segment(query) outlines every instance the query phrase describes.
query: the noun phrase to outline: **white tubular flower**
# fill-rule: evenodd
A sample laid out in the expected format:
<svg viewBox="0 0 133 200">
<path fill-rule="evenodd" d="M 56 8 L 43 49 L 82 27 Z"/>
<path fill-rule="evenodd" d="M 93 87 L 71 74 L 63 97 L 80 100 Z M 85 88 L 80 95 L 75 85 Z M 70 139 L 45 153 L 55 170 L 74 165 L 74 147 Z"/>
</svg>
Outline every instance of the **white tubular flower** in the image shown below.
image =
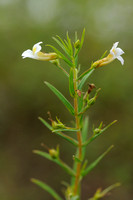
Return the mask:
<svg viewBox="0 0 133 200">
<path fill-rule="evenodd" d="M 107 56 L 113 59 L 110 61 L 114 61 L 112 60 L 117 59 L 121 62 L 122 66 L 124 64 L 124 60 L 121 55 L 124 54 L 124 51 L 120 48 L 117 47 L 119 43 L 120 42 L 116 42 L 115 44 L 114 42 L 112 49 L 110 50 L 110 54 Z"/>
<path fill-rule="evenodd" d="M 95 62 L 93 65 L 93 67 L 97 67 L 95 68 L 100 67 L 106 65 L 112 62 L 113 60 L 117 59 L 121 62 L 122 66 L 124 64 L 124 60 L 121 55 L 124 54 L 124 51 L 120 48 L 117 47 L 119 43 L 120 42 L 115 42 L 117 43 L 114 43 L 112 48 L 111 48 L 110 52 L 107 57 L 104 58 Z"/>
<path fill-rule="evenodd" d="M 23 59 L 26 58 L 30 58 L 38 60 L 48 61 L 53 60 L 57 58 L 57 54 L 55 53 L 44 53 L 40 51 L 40 50 L 43 48 L 39 45 L 43 43 L 42 42 L 40 42 L 36 43 L 33 47 L 32 50 L 29 49 L 25 51 L 22 53 L 22 57 Z"/>
</svg>

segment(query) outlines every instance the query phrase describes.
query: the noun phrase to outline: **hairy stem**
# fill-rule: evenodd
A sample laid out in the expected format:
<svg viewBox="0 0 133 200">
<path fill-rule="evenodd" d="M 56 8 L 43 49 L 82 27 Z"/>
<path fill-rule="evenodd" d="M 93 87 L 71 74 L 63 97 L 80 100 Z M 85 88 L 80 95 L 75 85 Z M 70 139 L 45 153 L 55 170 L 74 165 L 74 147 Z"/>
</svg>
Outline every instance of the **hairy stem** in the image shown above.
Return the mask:
<svg viewBox="0 0 133 200">
<path fill-rule="evenodd" d="M 78 101 L 77 97 L 78 97 L 76 92 L 77 90 L 77 71 L 75 67 L 74 69 L 74 88 L 76 95 L 75 93 L 74 102 L 75 117 L 76 127 L 78 129 L 80 129 L 80 120 L 78 114 Z M 80 180 L 80 178 L 81 164 L 79 161 L 77 164 L 76 175 L 74 187 L 74 194 L 75 196 L 78 192 Z M 78 147 L 78 159 L 81 160 L 82 156 L 82 142 L 81 131 L 77 131 Z"/>
</svg>

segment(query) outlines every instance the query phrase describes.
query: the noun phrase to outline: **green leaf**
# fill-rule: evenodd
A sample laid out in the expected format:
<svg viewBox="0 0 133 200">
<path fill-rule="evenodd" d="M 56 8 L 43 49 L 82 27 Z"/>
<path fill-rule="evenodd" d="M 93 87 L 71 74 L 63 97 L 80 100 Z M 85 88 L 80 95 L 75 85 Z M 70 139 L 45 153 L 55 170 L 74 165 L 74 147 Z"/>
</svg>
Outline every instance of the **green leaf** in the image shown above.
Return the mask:
<svg viewBox="0 0 133 200">
<path fill-rule="evenodd" d="M 85 27 L 82 33 L 81 39 L 81 43 L 80 48 L 82 48 L 84 42 L 85 34 Z"/>
<path fill-rule="evenodd" d="M 71 40 L 69 37 L 68 32 L 67 33 L 67 38 L 69 49 L 72 57 L 73 53 L 73 49 L 72 45 Z"/>
<path fill-rule="evenodd" d="M 70 60 L 69 60 L 58 50 L 53 46 L 51 45 L 45 45 L 51 47 L 60 57 L 61 58 L 71 67 L 73 66 L 73 65 Z"/>
<path fill-rule="evenodd" d="M 84 104 L 83 97 L 83 93 L 81 91 L 81 96 L 79 97 L 78 95 L 78 113 L 80 113 L 83 107 L 83 102 Z"/>
<path fill-rule="evenodd" d="M 78 144 L 76 140 L 72 138 L 67 135 L 66 135 L 63 133 L 59 132 L 55 132 L 55 134 L 61 137 L 72 144 L 76 146 L 78 146 Z M 52 131 L 53 130 L 52 126 L 49 125 L 43 118 L 39 117 L 39 119 L 48 129 Z"/>
<path fill-rule="evenodd" d="M 57 43 L 64 51 L 71 60 L 71 55 L 69 54 L 69 50 L 66 45 L 61 39 L 58 35 L 57 37 L 62 41 L 60 42 L 57 38 L 53 37 L 53 38 Z"/>
<path fill-rule="evenodd" d="M 77 164 L 79 163 L 74 161 L 73 164 L 73 172 L 74 170 L 76 174 Z M 71 186 L 73 187 L 75 183 L 75 179 L 74 175 L 71 179 Z M 78 151 L 79 153 L 78 149 L 78 147 L 75 154 L 75 157 L 78 157 Z"/>
<path fill-rule="evenodd" d="M 74 97 L 75 93 L 73 79 L 74 81 L 73 72 L 73 68 L 70 69 L 69 80 L 69 91 L 71 96 Z"/>
<path fill-rule="evenodd" d="M 78 39 L 78 35 L 76 30 L 75 35 L 75 43 Z"/>
<path fill-rule="evenodd" d="M 52 158 L 48 153 L 38 150 L 33 150 L 33 154 L 34 153 L 46 158 L 47 159 L 54 162 L 64 169 L 69 175 L 74 176 L 75 176 L 75 172 L 65 163 L 61 160 L 59 159 L 61 158 Z"/>
<path fill-rule="evenodd" d="M 80 131 L 80 129 L 76 129 L 72 128 L 73 129 L 69 128 L 71 129 L 66 128 L 68 129 L 63 128 L 65 129 L 55 129 L 51 131 L 54 132 L 63 132 L 61 131 L 70 132 L 76 132 Z"/>
<path fill-rule="evenodd" d="M 89 200 L 98 200 L 104 197 L 104 195 L 105 197 L 107 193 L 108 193 L 113 189 L 120 186 L 122 184 L 118 183 L 116 183 L 112 185 L 102 191 L 101 188 L 98 188 L 96 192 L 92 198 L 89 198 Z"/>
<path fill-rule="evenodd" d="M 101 130 L 98 134 L 92 135 L 92 137 L 82 145 L 85 146 L 89 144 L 99 136 L 112 125 L 118 121 L 116 120 L 115 120 L 112 122 L 104 128 L 102 129 Z"/>
<path fill-rule="evenodd" d="M 91 69 L 90 69 L 83 73 L 79 78 L 80 80 L 81 78 L 81 80 L 78 86 L 78 89 L 81 90 L 84 84 L 88 78 L 94 71 L 96 69 L 93 68 Z"/>
<path fill-rule="evenodd" d="M 76 162 L 81 163 L 82 163 L 82 159 L 81 161 L 78 157 L 74 156 L 73 157 L 73 158 Z"/>
<path fill-rule="evenodd" d="M 83 125 L 84 123 L 82 131 L 82 142 L 84 143 L 86 140 L 88 133 L 89 119 L 88 117 L 85 117 L 84 121 Z M 84 159 L 85 155 L 86 147 L 87 146 L 83 147 L 82 152 L 82 159 Z"/>
<path fill-rule="evenodd" d="M 106 50 L 103 55 L 102 55 L 100 59 L 102 59 L 106 56 L 107 52 L 107 50 Z"/>
<path fill-rule="evenodd" d="M 32 178 L 31 181 L 40 187 L 44 190 L 48 192 L 50 194 L 51 194 L 52 197 L 56 200 L 62 200 L 62 198 L 49 186 L 43 182 L 37 179 Z"/>
<path fill-rule="evenodd" d="M 104 157 L 114 146 L 112 145 L 101 155 L 92 163 L 81 173 L 83 175 L 81 176 L 86 176 L 92 169 L 93 171 L 93 168 L 97 166 L 97 165 Z"/>
<path fill-rule="evenodd" d="M 75 195 L 77 196 L 71 197 L 70 196 L 70 200 L 79 200 L 79 196 Z"/>
<path fill-rule="evenodd" d="M 58 91 L 54 86 L 47 82 L 44 83 L 53 91 L 53 92 L 62 102 L 73 116 L 74 114 L 74 109 L 72 105 L 70 103 L 63 95 L 64 94 L 60 94 L 62 93 Z"/>
<path fill-rule="evenodd" d="M 85 28 L 82 33 L 81 39 L 80 46 L 75 53 L 75 59 L 77 57 L 80 50 L 82 48 L 85 36 Z"/>
</svg>

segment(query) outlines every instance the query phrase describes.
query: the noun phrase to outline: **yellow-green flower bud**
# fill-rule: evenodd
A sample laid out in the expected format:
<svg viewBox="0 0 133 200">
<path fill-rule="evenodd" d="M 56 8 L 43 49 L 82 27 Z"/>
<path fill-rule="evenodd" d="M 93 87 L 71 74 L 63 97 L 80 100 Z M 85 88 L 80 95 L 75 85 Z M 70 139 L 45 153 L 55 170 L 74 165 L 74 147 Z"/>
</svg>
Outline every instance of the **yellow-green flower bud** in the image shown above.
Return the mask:
<svg viewBox="0 0 133 200">
<path fill-rule="evenodd" d="M 81 44 L 79 39 L 74 43 L 74 46 L 77 50 L 80 46 L 80 44 Z"/>
<path fill-rule="evenodd" d="M 51 157 L 55 159 L 56 158 L 58 157 L 59 153 L 57 150 L 53 149 L 49 149 L 49 153 Z"/>
</svg>

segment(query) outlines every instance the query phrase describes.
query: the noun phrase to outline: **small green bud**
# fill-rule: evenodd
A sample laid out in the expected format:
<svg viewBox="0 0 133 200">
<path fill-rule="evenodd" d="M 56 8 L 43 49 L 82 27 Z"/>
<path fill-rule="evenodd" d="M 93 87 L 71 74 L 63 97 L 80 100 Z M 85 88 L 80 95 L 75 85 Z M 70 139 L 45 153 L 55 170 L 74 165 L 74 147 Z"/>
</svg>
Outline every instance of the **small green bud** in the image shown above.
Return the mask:
<svg viewBox="0 0 133 200">
<path fill-rule="evenodd" d="M 55 159 L 56 158 L 58 157 L 59 153 L 57 150 L 53 149 L 49 149 L 49 153 L 51 157 Z"/>
<path fill-rule="evenodd" d="M 56 60 L 51 60 L 50 62 L 55 65 L 57 66 L 61 63 L 59 63 L 59 59 L 54 59 Z"/>
<path fill-rule="evenodd" d="M 74 43 L 74 46 L 77 50 L 80 46 L 80 44 L 81 44 L 79 39 Z"/>
<path fill-rule="evenodd" d="M 98 134 L 101 130 L 102 129 L 97 128 L 95 129 L 94 130 L 94 134 Z"/>
<path fill-rule="evenodd" d="M 71 198 L 73 196 L 73 192 L 71 187 L 69 186 L 68 186 L 65 192 L 65 196 L 68 198 Z"/>
</svg>

